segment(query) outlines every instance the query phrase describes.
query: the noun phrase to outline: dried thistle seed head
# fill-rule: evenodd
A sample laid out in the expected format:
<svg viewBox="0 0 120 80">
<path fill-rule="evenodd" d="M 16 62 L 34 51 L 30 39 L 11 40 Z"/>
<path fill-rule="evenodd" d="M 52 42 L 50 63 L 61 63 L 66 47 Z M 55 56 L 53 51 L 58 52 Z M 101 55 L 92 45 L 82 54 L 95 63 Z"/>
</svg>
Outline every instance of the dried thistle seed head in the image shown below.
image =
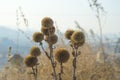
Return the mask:
<svg viewBox="0 0 120 80">
<path fill-rule="evenodd" d="M 53 26 L 53 20 L 49 17 L 44 17 L 41 22 L 41 23 L 44 28 L 48 28 Z"/>
<path fill-rule="evenodd" d="M 45 36 L 45 41 L 51 44 L 55 44 L 58 40 L 57 34 L 56 36 L 55 34 L 50 36 Z"/>
<path fill-rule="evenodd" d="M 79 31 L 76 31 L 72 34 L 71 39 L 71 40 L 75 42 L 75 43 L 84 42 L 85 42 L 84 39 L 85 41 L 85 36 L 83 32 Z"/>
<path fill-rule="evenodd" d="M 75 30 L 70 30 L 70 29 L 65 32 L 65 37 L 70 40 L 72 35 L 74 31 Z"/>
<path fill-rule="evenodd" d="M 32 67 L 36 65 L 38 61 L 38 59 L 36 57 L 29 55 L 25 57 L 24 62 L 27 67 Z"/>
<path fill-rule="evenodd" d="M 33 40 L 36 42 L 40 42 L 44 39 L 44 35 L 43 34 L 39 32 L 35 32 L 33 35 Z"/>
<path fill-rule="evenodd" d="M 41 53 L 39 48 L 35 46 L 33 46 L 30 50 L 30 55 L 36 57 L 40 55 Z"/>
<path fill-rule="evenodd" d="M 84 40 L 80 42 L 75 42 L 71 40 L 72 45 L 77 46 L 75 47 L 80 47 L 84 45 L 85 41 L 86 40 Z"/>
<path fill-rule="evenodd" d="M 43 27 L 41 28 L 41 32 L 45 35 L 50 35 L 48 34 L 53 35 L 55 32 L 55 27 L 54 26 L 47 28 Z"/>
<path fill-rule="evenodd" d="M 69 52 L 64 48 L 58 48 L 55 53 L 55 57 L 56 59 L 59 63 L 63 63 L 67 62 L 70 57 Z"/>
</svg>

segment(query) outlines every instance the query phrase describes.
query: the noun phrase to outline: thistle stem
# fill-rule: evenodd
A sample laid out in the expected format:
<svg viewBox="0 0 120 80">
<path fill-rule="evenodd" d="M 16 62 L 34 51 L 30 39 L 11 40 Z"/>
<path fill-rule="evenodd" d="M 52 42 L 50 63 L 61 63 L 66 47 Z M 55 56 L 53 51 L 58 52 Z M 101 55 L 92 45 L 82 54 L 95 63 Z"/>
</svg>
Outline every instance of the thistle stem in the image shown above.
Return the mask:
<svg viewBox="0 0 120 80">
<path fill-rule="evenodd" d="M 42 44 L 42 42 L 40 42 L 40 45 L 43 51 L 46 55 L 48 58 L 49 60 L 50 58 L 50 57 L 46 51 L 45 50 Z"/>
<path fill-rule="evenodd" d="M 62 61 L 60 64 L 60 71 L 59 76 L 59 80 L 62 80 L 63 68 Z"/>
<path fill-rule="evenodd" d="M 53 70 L 53 74 L 54 80 L 57 80 L 56 69 L 55 71 L 56 64 L 54 60 L 53 54 L 53 50 L 51 41 L 50 36 L 50 31 L 48 31 L 49 35 L 48 36 L 48 40 L 50 52 L 50 57 L 49 55 L 50 58 L 48 59 L 50 59 Z"/>
<path fill-rule="evenodd" d="M 54 80 L 57 80 L 56 69 L 55 71 L 56 64 L 54 60 L 53 53 L 53 49 L 51 44 L 49 44 L 50 52 L 50 59 L 53 70 L 53 72 Z"/>
<path fill-rule="evenodd" d="M 34 80 L 37 80 L 37 74 L 34 68 L 32 66 L 32 69 L 33 73 L 32 73 L 34 77 Z"/>
<path fill-rule="evenodd" d="M 55 64 L 54 57 L 53 57 L 53 48 L 52 48 L 52 44 L 49 42 L 49 49 L 50 49 L 50 54 L 48 54 L 48 52 L 46 51 L 45 50 L 41 42 L 40 42 L 40 45 L 42 49 L 48 58 L 50 60 L 52 67 L 53 70 L 53 77 L 54 77 L 54 80 L 57 80 L 56 70 L 55 70 L 56 64 Z M 50 41 L 50 40 L 49 40 Z"/>
<path fill-rule="evenodd" d="M 77 69 L 76 65 L 77 59 L 78 54 L 77 56 L 77 50 L 79 49 L 75 48 L 74 54 L 73 58 L 74 56 L 73 63 L 73 80 L 76 80 L 76 67 Z"/>
</svg>

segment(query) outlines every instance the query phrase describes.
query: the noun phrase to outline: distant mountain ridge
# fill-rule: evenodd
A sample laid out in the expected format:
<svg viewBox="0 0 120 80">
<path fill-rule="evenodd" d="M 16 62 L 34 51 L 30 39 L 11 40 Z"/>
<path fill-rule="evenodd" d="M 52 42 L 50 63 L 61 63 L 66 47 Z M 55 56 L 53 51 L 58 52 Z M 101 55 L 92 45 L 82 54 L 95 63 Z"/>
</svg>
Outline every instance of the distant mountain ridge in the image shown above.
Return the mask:
<svg viewBox="0 0 120 80">
<path fill-rule="evenodd" d="M 23 56 L 27 54 L 28 52 L 29 54 L 29 49 L 30 49 L 33 44 L 34 46 L 34 43 L 33 43 L 29 40 L 26 38 L 25 34 L 24 34 L 20 32 L 16 30 L 12 29 L 2 26 L 0 26 L 0 35 L 1 33 L 0 38 L 0 64 L 3 64 L 5 61 L 6 63 L 7 57 L 6 57 L 8 53 L 8 49 L 11 45 L 12 49 L 12 54 L 18 53 L 18 51 L 20 55 L 21 54 Z M 30 39 L 32 37 L 32 33 L 35 31 L 32 32 L 30 31 L 28 32 L 30 36 L 29 35 Z M 19 38 L 18 36 L 18 32 L 19 32 Z M 18 39 L 19 41 L 16 40 Z"/>
<path fill-rule="evenodd" d="M 12 48 L 12 54 L 15 54 L 17 51 L 17 49 L 19 53 L 23 56 L 29 53 L 30 48 L 34 45 L 35 45 L 35 43 L 30 41 L 31 40 L 27 39 L 28 36 L 32 41 L 32 34 L 36 31 L 29 31 L 25 32 L 25 34 L 21 32 L 16 29 L 14 29 L 16 30 L 12 29 L 2 26 L 0 26 L 0 64 L 4 63 L 6 60 L 6 58 L 8 51 L 9 46 L 13 47 Z M 107 37 L 115 41 L 116 41 L 119 36 L 118 36 L 114 34 L 104 34 L 103 36 L 105 41 L 105 37 Z M 90 35 L 89 33 L 88 35 L 90 40 L 92 40 L 91 36 Z M 18 35 L 19 32 L 19 37 Z M 97 34 L 96 36 L 98 36 Z M 26 36 L 27 34 L 27 37 Z"/>
<path fill-rule="evenodd" d="M 6 51 L 10 45 L 11 46 L 12 46 L 14 50 L 15 50 L 18 45 L 20 49 L 21 50 L 27 52 L 28 48 L 29 48 L 33 45 L 35 44 L 33 43 L 28 39 L 27 38 L 28 36 L 32 41 L 32 34 L 36 31 L 29 31 L 25 32 L 25 34 L 21 32 L 16 29 L 12 29 L 2 26 L 0 26 L 0 35 L 1 33 L 0 38 L 0 50 L 1 48 L 0 53 L 2 49 L 3 54 L 5 51 L 5 53 L 8 51 Z M 118 36 L 114 34 L 103 34 L 103 38 L 104 37 L 103 39 L 104 41 L 106 37 L 111 39 L 115 41 L 117 40 Z M 89 34 L 88 33 L 88 37 L 91 41 L 92 40 L 92 36 Z M 94 36 L 99 36 L 97 34 Z M 19 33 L 19 38 L 18 36 Z M 26 36 L 27 34 L 27 37 Z"/>
</svg>

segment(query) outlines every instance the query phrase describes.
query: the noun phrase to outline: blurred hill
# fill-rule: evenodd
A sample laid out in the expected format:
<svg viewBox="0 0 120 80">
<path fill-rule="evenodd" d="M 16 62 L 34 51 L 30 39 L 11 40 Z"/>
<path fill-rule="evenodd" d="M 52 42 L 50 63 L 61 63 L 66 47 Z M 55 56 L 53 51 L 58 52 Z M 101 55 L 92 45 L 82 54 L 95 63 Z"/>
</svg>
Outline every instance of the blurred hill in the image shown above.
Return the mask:
<svg viewBox="0 0 120 80">
<path fill-rule="evenodd" d="M 21 54 L 23 56 L 27 54 L 28 52 L 29 54 L 29 49 L 32 48 L 30 47 L 36 44 L 30 40 L 32 40 L 32 35 L 35 31 L 30 30 L 26 31 L 19 30 L 18 32 L 17 28 L 15 31 L 15 29 L 11 29 L 4 26 L 0 26 L 0 35 L 1 33 L 0 38 L 0 64 L 2 64 L 6 61 L 6 57 L 8 52 L 9 45 L 10 46 L 12 47 L 12 54 L 18 53 L 18 51 L 20 55 Z M 113 48 L 114 49 L 117 43 L 116 43 L 119 37 L 119 36 L 115 34 L 111 34 L 111 33 L 109 34 L 104 34 L 103 36 L 103 40 L 105 47 L 108 47 L 108 51 L 110 51 L 109 49 Z M 99 37 L 96 33 L 94 36 L 89 33 L 87 33 L 88 35 L 87 41 L 94 49 L 98 48 L 96 47 L 99 46 Z M 63 41 L 66 43 L 69 43 L 65 41 Z M 120 48 L 120 45 L 118 45 L 119 46 Z"/>
<path fill-rule="evenodd" d="M 28 31 L 24 33 L 20 32 L 20 31 L 4 27 L 5 26 L 0 26 L 0 35 L 1 33 L 0 38 L 0 64 L 2 65 L 7 59 L 6 58 L 8 57 L 6 57 L 8 53 L 8 49 L 11 45 L 12 49 L 12 54 L 18 53 L 18 51 L 20 55 L 21 54 L 23 56 L 27 54 L 28 52 L 29 54 L 29 49 L 30 49 L 32 45 L 34 45 L 33 41 L 32 43 L 31 40 L 27 39 L 26 35 L 27 36 L 31 39 L 33 38 L 31 38 L 32 36 L 32 33 L 35 31 L 31 32 L 33 31 Z M 18 36 L 19 34 L 19 38 Z M 20 41 L 17 41 L 18 40 Z"/>
</svg>

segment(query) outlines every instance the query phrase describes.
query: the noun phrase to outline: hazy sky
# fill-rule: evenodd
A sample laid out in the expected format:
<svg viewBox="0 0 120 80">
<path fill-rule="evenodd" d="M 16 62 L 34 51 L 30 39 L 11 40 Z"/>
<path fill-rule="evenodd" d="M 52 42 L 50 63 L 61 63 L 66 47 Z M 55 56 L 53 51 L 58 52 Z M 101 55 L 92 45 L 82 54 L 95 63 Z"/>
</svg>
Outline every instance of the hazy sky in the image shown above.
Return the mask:
<svg viewBox="0 0 120 80">
<path fill-rule="evenodd" d="M 82 27 L 87 31 L 89 31 L 89 29 L 93 29 L 94 31 L 94 32 L 98 33 L 99 32 L 99 28 L 98 25 L 97 20 L 94 13 L 89 6 L 88 1 L 86 0 L 0 0 L 0 25 L 12 28 L 17 28 L 16 25 L 16 10 L 17 10 L 19 6 L 21 6 L 24 13 L 26 17 L 29 21 L 29 29 L 31 29 L 40 30 L 40 26 L 41 26 L 40 22 L 43 17 L 47 16 L 51 17 L 54 21 L 56 21 L 59 28 L 60 29 L 63 31 L 64 31 L 69 28 L 75 28 L 75 24 L 74 22 L 75 20 L 78 21 L 81 26 Z M 102 4 L 106 11 L 106 16 L 102 18 L 103 33 L 116 33 L 120 32 L 120 0 L 98 0 L 102 2 Z M 21 23 L 21 29 L 25 28 Z"/>
</svg>

